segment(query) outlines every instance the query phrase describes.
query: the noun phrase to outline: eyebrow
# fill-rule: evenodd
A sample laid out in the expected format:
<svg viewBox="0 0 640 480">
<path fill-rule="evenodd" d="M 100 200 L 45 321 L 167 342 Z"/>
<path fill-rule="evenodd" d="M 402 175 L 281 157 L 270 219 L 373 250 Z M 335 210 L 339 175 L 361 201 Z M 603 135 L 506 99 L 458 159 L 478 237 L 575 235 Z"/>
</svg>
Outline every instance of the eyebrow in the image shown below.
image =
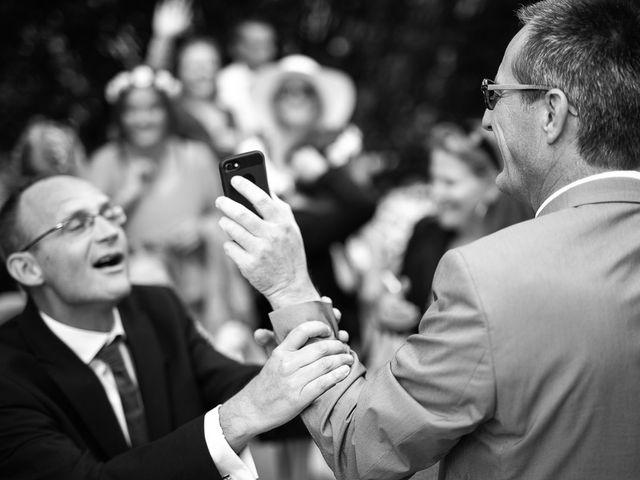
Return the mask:
<svg viewBox="0 0 640 480">
<path fill-rule="evenodd" d="M 73 210 L 68 214 L 61 219 L 57 223 L 67 220 L 79 214 L 91 214 L 90 210 L 86 208 L 78 208 Z M 101 212 L 105 208 L 111 205 L 111 200 L 107 198 L 102 202 L 98 204 L 97 212 Z"/>
</svg>

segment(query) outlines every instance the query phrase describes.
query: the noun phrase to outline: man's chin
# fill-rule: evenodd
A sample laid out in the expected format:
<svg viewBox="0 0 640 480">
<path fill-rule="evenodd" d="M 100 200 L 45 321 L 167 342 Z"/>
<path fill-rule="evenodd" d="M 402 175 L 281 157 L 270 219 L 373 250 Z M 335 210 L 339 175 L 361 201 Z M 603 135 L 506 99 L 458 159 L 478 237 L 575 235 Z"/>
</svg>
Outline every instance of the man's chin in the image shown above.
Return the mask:
<svg viewBox="0 0 640 480">
<path fill-rule="evenodd" d="M 112 301 L 118 302 L 131 293 L 132 286 L 127 276 L 119 279 L 113 282 L 108 286 L 108 290 L 109 296 Z"/>
</svg>

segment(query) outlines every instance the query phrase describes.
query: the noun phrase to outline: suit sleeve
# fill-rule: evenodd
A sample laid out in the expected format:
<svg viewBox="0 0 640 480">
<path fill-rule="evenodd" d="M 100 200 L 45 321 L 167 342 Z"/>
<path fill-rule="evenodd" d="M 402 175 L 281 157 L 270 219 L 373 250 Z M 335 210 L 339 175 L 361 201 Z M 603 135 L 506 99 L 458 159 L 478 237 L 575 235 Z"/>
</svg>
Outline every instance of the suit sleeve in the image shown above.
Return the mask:
<svg viewBox="0 0 640 480">
<path fill-rule="evenodd" d="M 398 351 L 392 361 L 377 371 L 368 374 L 359 362 L 355 363 L 349 377 L 319 398 L 303 415 L 306 424 L 338 479 L 405 479 L 409 473 L 421 470 L 440 460 L 459 440 L 492 415 L 495 402 L 495 384 L 486 319 L 470 273 L 461 254 L 454 250 L 445 255 L 438 268 L 434 282 L 435 301 L 423 317 L 418 334 L 412 335 Z"/>
</svg>

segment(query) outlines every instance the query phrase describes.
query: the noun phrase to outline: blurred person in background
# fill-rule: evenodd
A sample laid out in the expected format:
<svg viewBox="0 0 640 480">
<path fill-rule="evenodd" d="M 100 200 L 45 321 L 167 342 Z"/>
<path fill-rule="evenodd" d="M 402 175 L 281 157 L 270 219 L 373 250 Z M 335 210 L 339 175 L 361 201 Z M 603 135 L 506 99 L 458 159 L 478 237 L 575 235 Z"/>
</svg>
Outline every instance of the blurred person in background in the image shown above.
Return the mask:
<svg viewBox="0 0 640 480">
<path fill-rule="evenodd" d="M 37 115 L 29 121 L 21 134 L 0 173 L 0 204 L 4 203 L 13 190 L 38 178 L 57 174 L 82 175 L 86 168 L 86 152 L 74 128 L 65 122 Z M 3 264 L 0 270 L 0 324 L 22 311 L 26 300 L 24 293 L 10 276 Z"/>
<path fill-rule="evenodd" d="M 219 74 L 218 79 L 219 96 L 222 103 L 232 110 L 240 130 L 245 137 L 260 131 L 260 123 L 255 111 L 252 94 L 257 78 L 261 69 L 275 61 L 278 52 L 277 43 L 277 35 L 273 26 L 265 20 L 257 18 L 247 18 L 237 23 L 232 30 L 228 51 L 232 59 L 231 63 L 223 67 Z"/>
<path fill-rule="evenodd" d="M 221 234 L 215 220 L 213 201 L 222 191 L 216 168 L 218 160 L 210 148 L 204 143 L 178 136 L 170 100 L 180 94 L 180 83 L 166 71 L 156 71 L 144 65 L 119 74 L 106 87 L 106 97 L 113 106 L 115 138 L 96 151 L 91 157 L 87 177 L 125 209 L 129 220 L 125 227 L 129 239 L 131 276 L 134 283 L 174 285 L 194 316 L 215 336 L 222 325 L 231 320 L 238 320 L 241 324 L 251 323 L 252 309 L 251 297 L 246 283 L 225 257 L 221 248 Z M 237 357 L 239 352 L 229 351 L 230 345 L 219 345 L 220 349 Z M 251 337 L 249 328 L 241 328 L 245 336 Z"/>
<path fill-rule="evenodd" d="M 360 129 L 349 123 L 355 106 L 356 94 L 353 82 L 342 72 L 321 66 L 311 58 L 301 55 L 291 55 L 274 64 L 263 68 L 257 73 L 254 94 L 255 113 L 262 126 L 260 134 L 241 143 L 239 151 L 259 150 L 265 153 L 270 190 L 290 205 L 300 228 L 307 253 L 307 263 L 314 282 L 320 291 L 341 306 L 342 314 L 341 327 L 348 331 L 353 342 L 359 342 L 359 318 L 355 293 L 343 289 L 336 275 L 344 261 L 343 242 L 372 216 L 377 199 L 369 185 L 356 180 L 352 159 L 362 151 L 362 141 Z M 319 454 L 315 448 L 311 448 L 308 465 L 305 457 L 311 443 L 306 441 L 301 445 L 292 446 L 287 456 L 301 459 L 291 467 L 291 478 L 298 478 L 315 464 L 316 469 L 308 473 L 309 478 L 334 478 L 322 461 L 318 463 Z M 267 320 L 268 306 L 261 295 L 258 300 L 261 319 Z"/>
<path fill-rule="evenodd" d="M 261 134 L 242 142 L 239 150 L 259 150 L 265 152 L 268 178 L 271 191 L 290 204 L 302 233 L 311 275 L 319 290 L 341 305 L 343 313 L 343 328 L 349 332 L 354 343 L 359 337 L 356 300 L 354 296 L 342 289 L 336 276 L 336 268 L 340 266 L 343 242 L 369 219 L 375 210 L 377 197 L 368 184 L 356 178 L 353 159 L 362 152 L 362 134 L 356 126 L 349 123 L 355 106 L 356 96 L 355 86 L 349 77 L 341 71 L 321 66 L 315 60 L 303 55 L 291 55 L 264 69 L 258 74 L 254 96 L 256 112 L 262 126 Z"/>
<path fill-rule="evenodd" d="M 147 55 L 147 63 L 155 69 L 171 69 L 175 63 L 175 74 L 182 84 L 182 92 L 174 99 L 176 118 L 182 132 L 191 137 L 208 143 L 220 158 L 234 151 L 240 136 L 236 120 L 230 109 L 221 102 L 218 92 L 218 78 L 222 62 L 222 52 L 216 40 L 207 36 L 189 36 L 179 41 L 191 27 L 192 15 L 191 2 L 184 0 L 166 0 L 157 4 L 152 22 L 153 32 Z"/>
<path fill-rule="evenodd" d="M 499 191 L 494 181 L 501 167 L 498 154 L 485 133 L 478 129 L 466 133 L 464 129 L 453 124 L 443 124 L 434 125 L 429 141 L 430 155 L 429 167 L 430 187 L 429 195 L 435 210 L 417 222 L 407 243 L 398 271 L 387 270 L 379 273 L 377 294 L 372 296 L 365 354 L 367 368 L 375 369 L 387 363 L 410 334 L 417 332 L 420 318 L 431 302 L 431 286 L 437 265 L 447 250 L 464 245 L 508 226 L 530 218 L 534 215 L 530 208 Z"/>
</svg>

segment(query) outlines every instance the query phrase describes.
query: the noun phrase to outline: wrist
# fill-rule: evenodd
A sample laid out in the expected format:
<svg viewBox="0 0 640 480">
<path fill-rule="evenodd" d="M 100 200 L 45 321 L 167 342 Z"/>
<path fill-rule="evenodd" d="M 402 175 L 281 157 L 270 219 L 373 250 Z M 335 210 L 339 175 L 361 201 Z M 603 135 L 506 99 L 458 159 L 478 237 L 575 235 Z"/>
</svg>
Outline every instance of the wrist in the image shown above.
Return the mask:
<svg viewBox="0 0 640 480">
<path fill-rule="evenodd" d="M 243 399 L 243 393 L 242 391 L 221 405 L 219 409 L 219 423 L 226 441 L 231 448 L 238 454 L 247 446 L 248 442 L 261 432 L 258 427 L 259 423 L 259 416 L 249 414 L 252 410 L 252 404 Z"/>
<path fill-rule="evenodd" d="M 299 283 L 286 288 L 266 296 L 273 310 L 276 310 L 291 305 L 307 302 L 320 300 L 321 297 L 313 284 L 309 278 Z"/>
</svg>

